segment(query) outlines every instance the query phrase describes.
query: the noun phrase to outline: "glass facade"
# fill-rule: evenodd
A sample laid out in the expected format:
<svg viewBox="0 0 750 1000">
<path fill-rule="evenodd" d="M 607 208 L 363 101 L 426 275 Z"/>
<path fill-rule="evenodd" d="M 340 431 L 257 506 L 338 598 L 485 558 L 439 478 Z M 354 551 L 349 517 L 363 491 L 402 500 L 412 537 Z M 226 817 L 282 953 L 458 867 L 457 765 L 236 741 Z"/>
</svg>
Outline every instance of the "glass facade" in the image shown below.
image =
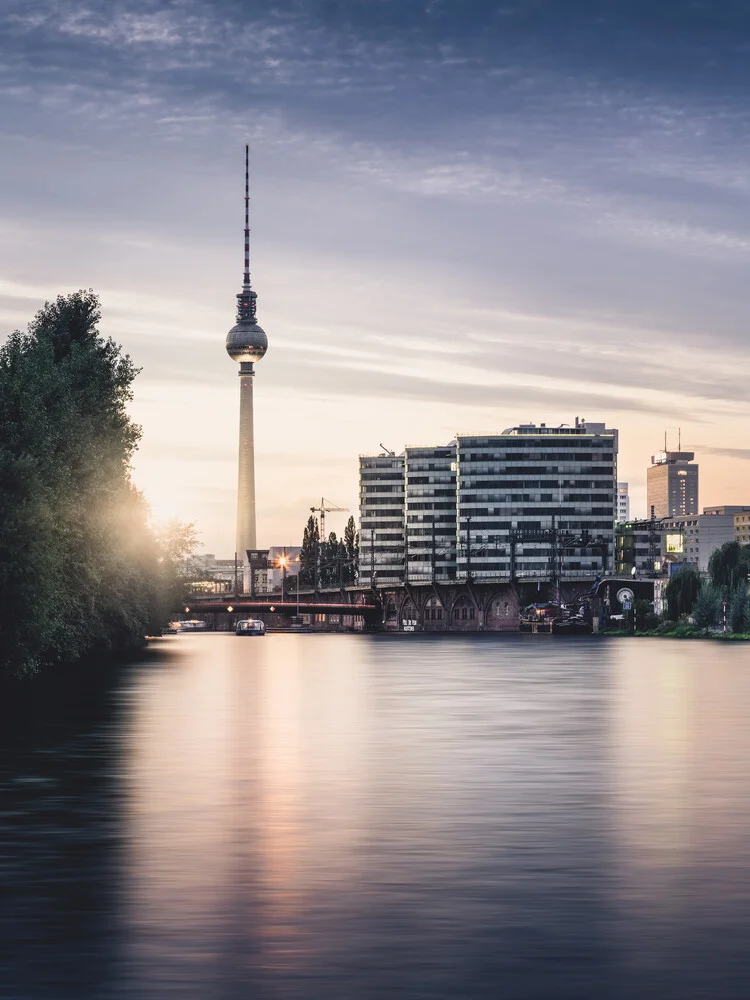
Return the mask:
<svg viewBox="0 0 750 1000">
<path fill-rule="evenodd" d="M 360 498 L 359 584 L 363 586 L 380 586 L 400 584 L 404 581 L 405 561 L 405 456 L 378 455 L 374 456 L 359 456 Z"/>
<path fill-rule="evenodd" d="M 406 497 L 406 560 L 408 581 L 412 583 L 455 580 L 456 572 L 456 447 L 453 443 L 444 447 L 407 447 L 405 453 Z"/>
<path fill-rule="evenodd" d="M 590 578 L 613 566 L 618 432 L 601 424 L 576 423 L 574 427 L 519 426 L 494 436 L 458 436 L 457 441 L 458 498 L 457 511 L 457 577 L 464 580 L 469 574 L 473 580 L 510 579 L 513 568 L 518 580 L 549 580 L 555 574 L 561 579 Z M 589 541 L 589 545 L 571 545 L 574 540 Z M 551 528 L 558 533 L 553 541 L 549 536 Z M 519 539 L 532 539 L 537 531 L 540 541 Z"/>
<path fill-rule="evenodd" d="M 408 447 L 402 456 L 360 456 L 360 585 L 370 585 L 374 574 L 377 586 L 471 579 L 481 581 L 590 579 L 613 568 L 616 509 L 618 432 L 603 425 L 578 422 L 573 426 L 520 425 L 496 435 L 462 436 L 447 446 Z"/>
</svg>

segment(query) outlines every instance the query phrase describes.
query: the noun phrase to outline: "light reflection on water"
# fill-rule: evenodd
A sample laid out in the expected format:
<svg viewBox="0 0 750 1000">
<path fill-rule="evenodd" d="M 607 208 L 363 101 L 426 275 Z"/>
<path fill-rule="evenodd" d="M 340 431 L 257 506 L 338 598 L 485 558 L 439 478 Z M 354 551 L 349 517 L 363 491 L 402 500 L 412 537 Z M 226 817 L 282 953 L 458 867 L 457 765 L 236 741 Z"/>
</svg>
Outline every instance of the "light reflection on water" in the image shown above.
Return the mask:
<svg viewBox="0 0 750 1000">
<path fill-rule="evenodd" d="M 64 723 L 59 698 L 38 696 L 32 716 L 18 715 L 5 737 L 0 775 L 0 874 L 9 891 L 0 917 L 1 997 L 391 997 L 745 997 L 747 993 L 750 898 L 748 736 L 750 657 L 748 647 L 654 640 L 551 639 L 547 637 L 185 636 L 166 637 L 143 661 L 106 680 Z"/>
</svg>

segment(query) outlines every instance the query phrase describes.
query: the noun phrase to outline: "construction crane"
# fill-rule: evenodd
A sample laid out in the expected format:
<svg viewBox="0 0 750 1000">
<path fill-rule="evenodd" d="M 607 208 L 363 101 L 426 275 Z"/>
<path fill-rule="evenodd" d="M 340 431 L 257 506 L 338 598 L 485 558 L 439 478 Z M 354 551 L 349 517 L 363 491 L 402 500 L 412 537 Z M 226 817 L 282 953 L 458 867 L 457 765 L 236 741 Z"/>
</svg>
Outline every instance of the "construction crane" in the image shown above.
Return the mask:
<svg viewBox="0 0 750 1000">
<path fill-rule="evenodd" d="M 395 452 L 386 447 L 383 443 L 380 443 L 380 446 L 384 453 L 391 457 L 395 457 Z"/>
<path fill-rule="evenodd" d="M 310 509 L 312 513 L 318 513 L 320 516 L 320 538 L 321 542 L 328 540 L 325 533 L 325 514 L 329 512 L 348 512 L 349 508 L 344 507 L 337 505 L 330 501 L 326 501 L 326 498 L 321 498 L 321 503 L 319 507 L 312 506 Z"/>
</svg>

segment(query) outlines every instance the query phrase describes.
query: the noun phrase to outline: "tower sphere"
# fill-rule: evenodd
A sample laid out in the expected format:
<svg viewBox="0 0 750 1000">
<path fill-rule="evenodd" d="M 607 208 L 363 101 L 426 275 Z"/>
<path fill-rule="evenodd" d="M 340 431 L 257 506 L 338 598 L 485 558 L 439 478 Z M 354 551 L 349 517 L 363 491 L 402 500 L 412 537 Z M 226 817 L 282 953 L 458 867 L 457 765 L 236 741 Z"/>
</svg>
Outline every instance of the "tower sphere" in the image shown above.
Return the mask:
<svg viewBox="0 0 750 1000">
<path fill-rule="evenodd" d="M 267 350 L 268 344 L 267 336 L 263 330 L 257 323 L 240 321 L 228 333 L 226 339 L 226 351 L 235 362 L 256 362 L 262 359 Z"/>
</svg>

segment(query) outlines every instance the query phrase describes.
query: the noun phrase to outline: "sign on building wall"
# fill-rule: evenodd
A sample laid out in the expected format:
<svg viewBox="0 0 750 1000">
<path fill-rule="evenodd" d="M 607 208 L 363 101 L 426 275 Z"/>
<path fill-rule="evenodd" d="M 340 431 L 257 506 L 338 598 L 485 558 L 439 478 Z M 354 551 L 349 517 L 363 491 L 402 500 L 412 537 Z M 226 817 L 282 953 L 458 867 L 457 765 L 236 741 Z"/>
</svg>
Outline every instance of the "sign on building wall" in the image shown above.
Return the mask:
<svg viewBox="0 0 750 1000">
<path fill-rule="evenodd" d="M 671 553 L 680 554 L 684 552 L 684 536 L 680 533 L 678 534 L 667 534 L 665 538 L 665 548 L 667 554 Z"/>
</svg>

